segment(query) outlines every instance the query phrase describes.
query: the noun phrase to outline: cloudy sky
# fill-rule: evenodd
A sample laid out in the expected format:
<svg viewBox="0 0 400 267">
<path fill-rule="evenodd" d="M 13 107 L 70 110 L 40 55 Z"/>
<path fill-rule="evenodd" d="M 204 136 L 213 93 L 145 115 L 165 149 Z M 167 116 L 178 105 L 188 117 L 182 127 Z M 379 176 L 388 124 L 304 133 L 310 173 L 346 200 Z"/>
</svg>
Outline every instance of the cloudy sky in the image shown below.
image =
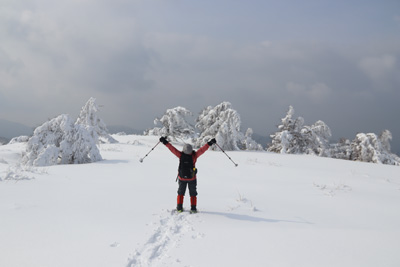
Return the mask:
<svg viewBox="0 0 400 267">
<path fill-rule="evenodd" d="M 334 138 L 346 137 L 352 140 L 357 132 L 373 132 L 378 134 L 385 128 L 393 133 L 392 151 L 400 151 L 400 31 L 400 0 L 311 0 L 307 1 L 279 0 L 103 0 L 0 0 L 0 118 L 36 127 L 48 119 L 64 113 L 77 116 L 80 109 L 91 96 L 102 106 L 101 115 L 108 125 L 125 125 L 138 129 L 151 128 L 154 118 L 162 115 L 166 109 L 182 105 L 197 115 L 206 106 L 214 106 L 223 101 L 230 101 L 235 109 L 241 114 L 243 130 L 250 126 L 258 134 L 267 135 L 272 134 L 291 104 L 295 108 L 295 116 L 303 116 L 308 126 L 321 119 L 331 128 Z"/>
</svg>

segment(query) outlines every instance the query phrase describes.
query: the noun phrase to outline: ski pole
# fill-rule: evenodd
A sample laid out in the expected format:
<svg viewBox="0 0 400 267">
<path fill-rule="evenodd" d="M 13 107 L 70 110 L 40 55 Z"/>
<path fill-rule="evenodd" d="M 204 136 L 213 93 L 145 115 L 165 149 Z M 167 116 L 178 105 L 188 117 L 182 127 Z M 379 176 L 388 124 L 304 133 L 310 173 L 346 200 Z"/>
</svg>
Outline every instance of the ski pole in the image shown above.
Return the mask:
<svg viewBox="0 0 400 267">
<path fill-rule="evenodd" d="M 157 148 L 157 144 L 158 146 L 161 141 L 159 141 L 143 158 L 141 158 L 138 160 L 142 163 L 145 157 L 146 158 L 155 148 L 156 146 Z"/>
<path fill-rule="evenodd" d="M 239 165 L 235 163 L 231 158 L 232 157 L 229 157 L 225 151 L 216 143 L 214 144 L 218 146 L 217 147 L 231 160 L 234 164 L 236 168 L 238 166 Z"/>
</svg>

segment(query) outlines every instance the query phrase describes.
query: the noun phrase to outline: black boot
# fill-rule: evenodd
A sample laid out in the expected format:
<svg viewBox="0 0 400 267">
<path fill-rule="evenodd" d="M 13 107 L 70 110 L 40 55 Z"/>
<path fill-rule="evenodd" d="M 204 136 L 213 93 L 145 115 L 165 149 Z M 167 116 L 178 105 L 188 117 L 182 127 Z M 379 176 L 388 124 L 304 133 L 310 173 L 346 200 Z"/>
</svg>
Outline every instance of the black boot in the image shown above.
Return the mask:
<svg viewBox="0 0 400 267">
<path fill-rule="evenodd" d="M 181 204 L 177 204 L 177 210 L 178 212 L 182 212 L 183 210 L 183 205 Z"/>
<path fill-rule="evenodd" d="M 189 212 L 193 213 L 197 213 L 197 210 L 196 205 L 191 205 L 191 211 Z"/>
</svg>

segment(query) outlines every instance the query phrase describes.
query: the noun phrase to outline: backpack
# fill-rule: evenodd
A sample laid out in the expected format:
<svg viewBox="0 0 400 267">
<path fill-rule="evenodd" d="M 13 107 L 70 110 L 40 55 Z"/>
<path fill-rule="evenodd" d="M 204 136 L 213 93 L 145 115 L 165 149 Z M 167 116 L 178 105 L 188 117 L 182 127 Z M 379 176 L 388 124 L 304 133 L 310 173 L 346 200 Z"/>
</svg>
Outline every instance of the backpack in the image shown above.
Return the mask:
<svg viewBox="0 0 400 267">
<path fill-rule="evenodd" d="M 196 169 L 194 168 L 193 159 L 193 153 L 189 155 L 184 153 L 182 153 L 180 159 L 180 161 L 178 171 L 179 177 L 186 179 L 190 179 L 194 177 L 196 173 Z"/>
</svg>

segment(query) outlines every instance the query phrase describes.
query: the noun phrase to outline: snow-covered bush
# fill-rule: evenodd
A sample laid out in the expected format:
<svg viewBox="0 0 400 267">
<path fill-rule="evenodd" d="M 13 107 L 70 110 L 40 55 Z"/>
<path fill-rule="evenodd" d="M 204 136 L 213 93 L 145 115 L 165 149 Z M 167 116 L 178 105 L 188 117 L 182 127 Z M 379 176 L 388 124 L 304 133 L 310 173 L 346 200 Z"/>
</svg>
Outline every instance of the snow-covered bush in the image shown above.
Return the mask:
<svg viewBox="0 0 400 267">
<path fill-rule="evenodd" d="M 200 130 L 200 135 L 196 142 L 196 146 L 200 147 L 213 138 L 216 138 L 218 144 L 225 150 L 238 150 L 241 142 L 243 138 L 243 135 L 240 131 L 241 120 L 238 112 L 231 108 L 231 103 L 227 102 L 223 102 L 215 107 L 209 106 L 202 111 L 196 121 L 196 128 Z"/>
<path fill-rule="evenodd" d="M 380 163 L 400 166 L 400 157 L 390 152 L 390 144 L 389 142 L 392 138 L 391 132 L 389 130 L 385 130 L 378 136 L 373 133 L 361 133 L 357 134 L 355 139 L 352 141 L 351 145 L 352 153 L 350 159 L 357 161 L 369 162 Z"/>
<path fill-rule="evenodd" d="M 155 125 L 160 124 L 163 126 L 161 128 L 157 127 L 150 129 L 145 132 L 145 135 L 156 135 L 158 136 L 163 135 L 170 136 L 175 138 L 177 137 L 186 138 L 193 137 L 195 131 L 193 127 L 186 121 L 186 117 L 193 115 L 188 109 L 179 106 L 174 108 L 166 110 L 164 114 L 161 118 L 157 118 L 153 121 Z"/>
<path fill-rule="evenodd" d="M 295 119 L 293 118 L 294 110 L 291 105 L 285 117 L 281 119 L 282 124 L 278 126 L 278 131 L 271 135 L 271 144 L 268 144 L 268 152 L 295 154 L 311 154 L 321 156 L 329 156 L 329 139 L 331 136 L 331 132 L 328 126 L 324 122 L 319 120 L 314 124 L 310 126 L 304 125 L 304 120 L 301 116 Z"/>
<path fill-rule="evenodd" d="M 75 124 L 80 124 L 85 126 L 95 140 L 96 142 L 111 143 L 118 143 L 114 138 L 110 136 L 106 125 L 102 119 L 97 114 L 99 110 L 98 106 L 95 98 L 91 97 L 87 102 L 82 108 L 79 116 L 77 119 Z"/>
<path fill-rule="evenodd" d="M 96 144 L 95 140 L 86 126 L 78 124 L 74 124 L 69 115 L 63 114 L 51 120 L 36 128 L 33 135 L 28 141 L 26 151 L 22 159 L 22 163 L 24 164 L 36 166 L 46 166 L 60 164 L 74 164 L 94 162 L 102 159 Z"/>
<path fill-rule="evenodd" d="M 331 144 L 330 147 L 330 154 L 332 158 L 342 159 L 346 160 L 350 160 L 351 154 L 352 154 L 351 145 L 351 141 L 345 138 L 341 138 L 337 144 Z"/>
<path fill-rule="evenodd" d="M 148 136 L 160 136 L 164 135 L 163 132 L 160 127 L 153 127 L 155 128 L 145 130 L 143 134 L 143 135 Z M 159 122 L 156 120 L 154 120 L 154 123 L 155 125 Z"/>
<path fill-rule="evenodd" d="M 18 136 L 20 137 L 15 137 L 10 140 L 9 144 L 19 143 L 23 143 L 28 142 L 28 141 L 30 137 L 28 136 Z"/>
</svg>

